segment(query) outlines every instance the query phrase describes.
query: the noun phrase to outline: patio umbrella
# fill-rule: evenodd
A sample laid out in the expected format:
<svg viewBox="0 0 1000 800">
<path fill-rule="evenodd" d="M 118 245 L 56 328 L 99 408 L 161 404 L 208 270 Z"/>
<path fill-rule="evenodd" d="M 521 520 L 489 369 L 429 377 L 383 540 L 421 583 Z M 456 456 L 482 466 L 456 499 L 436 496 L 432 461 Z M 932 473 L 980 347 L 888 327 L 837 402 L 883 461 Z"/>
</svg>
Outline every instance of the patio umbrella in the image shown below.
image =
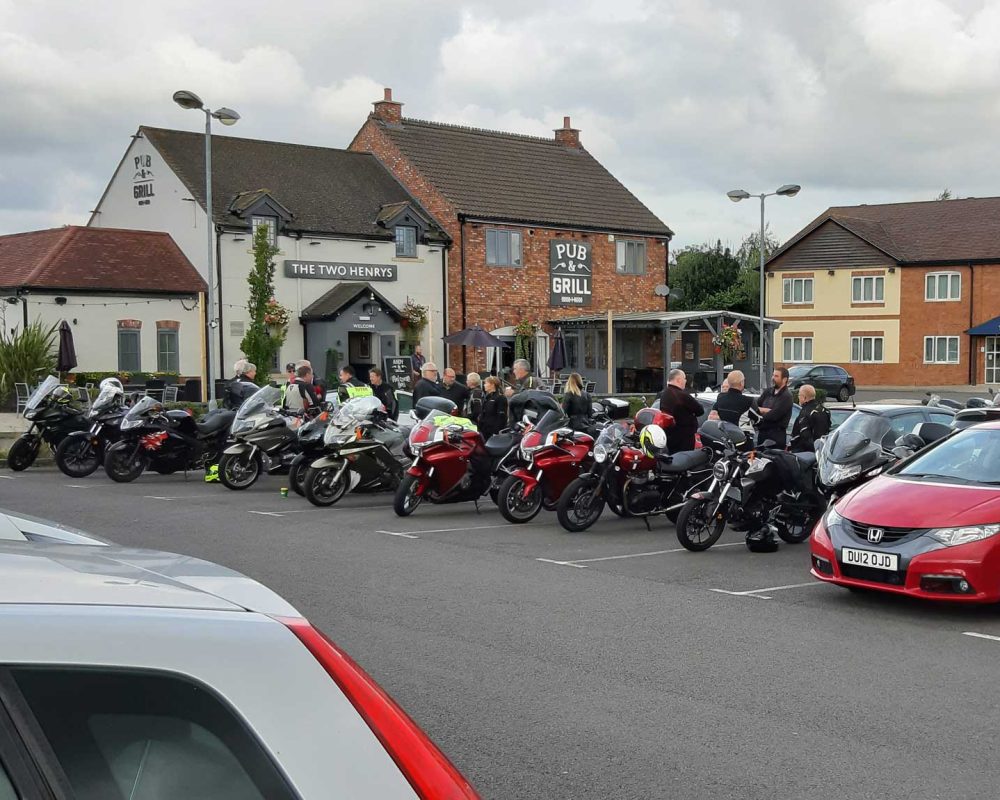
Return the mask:
<svg viewBox="0 0 1000 800">
<path fill-rule="evenodd" d="M 59 327 L 59 345 L 56 368 L 60 372 L 69 372 L 78 365 L 72 330 L 67 321 L 63 320 Z"/>
<path fill-rule="evenodd" d="M 551 354 L 548 360 L 547 364 L 550 370 L 557 373 L 562 371 L 566 367 L 567 357 L 565 342 L 561 328 L 556 333 Z"/>
<path fill-rule="evenodd" d="M 478 325 L 473 325 L 465 329 L 445 337 L 443 341 L 450 345 L 473 347 L 503 347 L 507 344 L 491 334 Z"/>
</svg>

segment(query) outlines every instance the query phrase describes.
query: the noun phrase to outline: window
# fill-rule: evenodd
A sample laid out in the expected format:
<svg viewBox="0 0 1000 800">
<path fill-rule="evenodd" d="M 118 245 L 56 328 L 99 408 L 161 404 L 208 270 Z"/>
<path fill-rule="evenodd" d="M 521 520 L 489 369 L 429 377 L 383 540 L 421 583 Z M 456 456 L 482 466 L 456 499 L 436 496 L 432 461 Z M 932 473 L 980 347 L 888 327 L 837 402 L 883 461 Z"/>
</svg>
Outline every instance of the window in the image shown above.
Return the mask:
<svg viewBox="0 0 1000 800">
<path fill-rule="evenodd" d="M 860 276 L 852 278 L 852 302 L 857 303 L 880 303 L 884 302 L 884 276 Z"/>
<path fill-rule="evenodd" d="M 783 337 L 783 361 L 788 362 L 811 362 L 813 359 L 813 337 Z"/>
<path fill-rule="evenodd" d="M 521 236 L 520 232 L 507 230 L 487 229 L 486 234 L 486 264 L 493 266 L 522 266 L 522 257 Z"/>
<path fill-rule="evenodd" d="M 161 329 L 157 330 L 157 372 L 179 373 L 179 334 L 177 329 Z"/>
<path fill-rule="evenodd" d="M 853 336 L 851 339 L 851 361 L 855 363 L 882 363 L 884 354 L 884 336 Z"/>
<path fill-rule="evenodd" d="M 932 422 L 951 426 L 954 421 L 954 415 L 942 412 L 929 412 L 929 415 Z"/>
<path fill-rule="evenodd" d="M 956 272 L 943 272 L 941 273 L 931 273 L 926 276 L 925 287 L 925 301 L 956 301 L 961 299 L 961 275 Z"/>
<path fill-rule="evenodd" d="M 252 233 L 255 237 L 257 229 L 261 226 L 267 226 L 268 230 L 268 241 L 272 246 L 276 245 L 277 231 L 277 220 L 273 217 L 252 217 Z"/>
<path fill-rule="evenodd" d="M 603 330 L 601 331 L 586 331 L 583 333 L 584 341 L 584 367 L 587 369 L 607 369 L 607 332 Z"/>
<path fill-rule="evenodd" d="M 624 274 L 644 275 L 646 271 L 646 246 L 644 241 L 618 240 L 616 244 L 617 260 L 617 273 Z"/>
<path fill-rule="evenodd" d="M 273 354 L 271 359 L 270 372 L 275 373 L 282 372 L 281 355 L 280 347 Z"/>
<path fill-rule="evenodd" d="M 564 340 L 566 351 L 566 360 L 565 369 L 577 369 L 580 367 L 579 354 L 579 338 L 577 334 L 565 334 Z"/>
<path fill-rule="evenodd" d="M 413 226 L 398 225 L 395 229 L 396 257 L 416 258 L 417 252 L 417 228 Z"/>
<path fill-rule="evenodd" d="M 916 426 L 926 421 L 922 413 L 918 412 L 907 412 L 891 418 L 892 429 L 884 438 L 884 445 L 888 448 L 894 447 L 896 441 L 899 437 L 912 432 Z"/>
<path fill-rule="evenodd" d="M 924 363 L 953 364 L 959 364 L 959 336 L 925 336 L 924 341 Z"/>
<path fill-rule="evenodd" d="M 11 673 L 66 776 L 74 796 L 80 800 L 103 800 L 107 798 L 157 798 L 164 800 L 217 797 L 222 795 L 250 800 L 290 800 L 294 795 L 253 733 L 223 701 L 201 685 L 179 677 L 136 672 L 87 670 L 14 668 Z"/>
<path fill-rule="evenodd" d="M 118 371 L 132 373 L 141 371 L 140 344 L 140 331 L 136 329 L 118 329 Z"/>
<path fill-rule="evenodd" d="M 809 304 L 813 303 L 813 278 L 785 278 L 783 281 L 783 304 L 787 305 L 796 304 Z"/>
</svg>

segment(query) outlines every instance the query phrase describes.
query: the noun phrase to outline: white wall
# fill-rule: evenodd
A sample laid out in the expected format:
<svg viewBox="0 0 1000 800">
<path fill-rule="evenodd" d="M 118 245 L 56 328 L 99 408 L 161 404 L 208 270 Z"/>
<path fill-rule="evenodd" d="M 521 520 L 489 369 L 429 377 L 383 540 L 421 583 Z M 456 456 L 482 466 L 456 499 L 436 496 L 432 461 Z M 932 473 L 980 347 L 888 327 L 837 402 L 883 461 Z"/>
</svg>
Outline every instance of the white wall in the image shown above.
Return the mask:
<svg viewBox="0 0 1000 800">
<path fill-rule="evenodd" d="M 160 320 L 173 320 L 179 322 L 179 370 L 181 375 L 198 377 L 201 373 L 201 320 L 198 308 L 187 312 L 179 298 L 172 300 L 151 296 L 60 295 L 68 298 L 65 305 L 55 305 L 56 294 L 45 295 L 34 292 L 29 296 L 28 309 L 29 322 L 39 318 L 45 325 L 57 325 L 64 319 L 71 324 L 79 371 L 113 371 L 118 369 L 117 331 L 119 319 L 137 319 L 143 323 L 140 332 L 141 372 L 158 372 L 156 322 Z M 23 317 L 22 306 L 5 305 L 5 327 L 9 329 L 21 325 Z"/>
</svg>

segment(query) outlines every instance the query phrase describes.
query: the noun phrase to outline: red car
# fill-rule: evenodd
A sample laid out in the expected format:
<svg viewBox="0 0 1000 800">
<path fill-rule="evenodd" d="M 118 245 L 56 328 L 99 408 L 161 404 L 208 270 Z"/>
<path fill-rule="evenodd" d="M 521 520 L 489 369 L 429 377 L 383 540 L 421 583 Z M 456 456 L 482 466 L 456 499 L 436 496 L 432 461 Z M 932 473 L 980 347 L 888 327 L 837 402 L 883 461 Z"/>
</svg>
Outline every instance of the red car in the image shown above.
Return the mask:
<svg viewBox="0 0 1000 800">
<path fill-rule="evenodd" d="M 822 518 L 811 535 L 812 575 L 821 580 L 854 589 L 863 588 L 932 599 L 982 603 L 1000 600 L 1000 422 L 991 422 L 962 430 L 930 446 L 842 498 Z"/>
</svg>

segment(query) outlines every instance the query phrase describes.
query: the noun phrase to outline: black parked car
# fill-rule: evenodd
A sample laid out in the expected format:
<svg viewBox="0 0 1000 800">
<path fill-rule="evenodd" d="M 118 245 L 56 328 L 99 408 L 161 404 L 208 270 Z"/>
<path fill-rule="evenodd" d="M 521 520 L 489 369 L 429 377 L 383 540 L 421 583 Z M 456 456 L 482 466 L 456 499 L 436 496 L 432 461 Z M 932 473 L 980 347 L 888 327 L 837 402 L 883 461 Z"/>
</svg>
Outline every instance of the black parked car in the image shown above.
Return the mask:
<svg viewBox="0 0 1000 800">
<path fill-rule="evenodd" d="M 828 397 L 845 402 L 857 392 L 854 379 L 844 368 L 834 365 L 820 364 L 822 365 L 799 365 L 789 368 L 789 388 L 794 390 L 805 384 L 809 384 L 816 388 L 825 390 Z"/>
</svg>

